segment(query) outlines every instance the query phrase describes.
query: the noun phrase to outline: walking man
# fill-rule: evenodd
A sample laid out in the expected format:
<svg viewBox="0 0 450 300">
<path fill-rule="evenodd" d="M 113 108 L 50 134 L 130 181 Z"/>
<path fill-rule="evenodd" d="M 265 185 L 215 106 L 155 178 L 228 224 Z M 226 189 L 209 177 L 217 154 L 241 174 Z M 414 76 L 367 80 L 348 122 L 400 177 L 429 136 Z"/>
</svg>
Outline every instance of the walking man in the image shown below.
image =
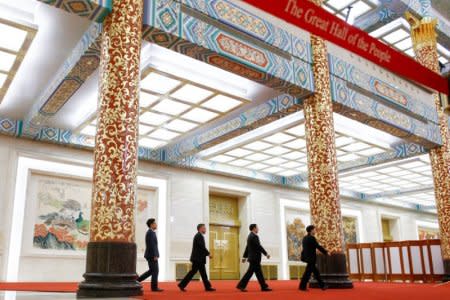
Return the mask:
<svg viewBox="0 0 450 300">
<path fill-rule="evenodd" d="M 307 235 L 303 238 L 302 245 L 301 261 L 308 263 L 300 282 L 299 289 L 303 291 L 307 291 L 307 285 L 309 281 L 311 274 L 314 274 L 314 277 L 317 281 L 321 289 L 324 290 L 328 288 L 324 283 L 316 266 L 317 253 L 316 252 L 317 249 L 325 255 L 329 255 L 328 254 L 327 250 L 322 247 L 317 241 L 315 237 L 315 225 L 310 225 L 306 227 Z"/>
<path fill-rule="evenodd" d="M 260 241 L 258 235 L 259 229 L 256 224 L 251 224 L 249 227 L 250 233 L 247 240 L 247 245 L 243 257 L 243 263 L 247 259 L 249 263 L 249 267 L 247 271 L 238 284 L 236 288 L 240 290 L 245 293 L 247 285 L 253 274 L 255 274 L 261 287 L 261 291 L 265 292 L 272 291 L 268 286 L 265 281 L 262 271 L 261 263 L 262 255 L 263 253 L 269 260 L 271 255 L 268 255 L 265 249 L 261 246 Z"/>
<path fill-rule="evenodd" d="M 157 237 L 155 232 L 157 229 L 157 224 L 154 218 L 147 219 L 148 230 L 146 234 L 146 247 L 144 256 L 147 261 L 149 266 L 149 270 L 141 275 L 137 280 L 141 282 L 151 276 L 151 290 L 154 292 L 162 292 L 163 290 L 158 288 L 158 284 L 159 264 L 158 265 L 159 254 Z"/>
<path fill-rule="evenodd" d="M 192 279 L 197 272 L 200 272 L 201 277 L 204 285 L 205 291 L 209 292 L 216 291 L 212 287 L 207 275 L 205 266 L 206 264 L 206 257 L 209 256 L 211 260 L 212 257 L 207 249 L 205 245 L 205 241 L 204 234 L 206 234 L 206 228 L 205 224 L 198 224 L 197 227 L 197 233 L 194 237 L 193 242 L 193 246 L 191 255 L 190 260 L 192 263 L 192 269 L 178 285 L 179 289 L 184 292 L 186 287 Z"/>
</svg>

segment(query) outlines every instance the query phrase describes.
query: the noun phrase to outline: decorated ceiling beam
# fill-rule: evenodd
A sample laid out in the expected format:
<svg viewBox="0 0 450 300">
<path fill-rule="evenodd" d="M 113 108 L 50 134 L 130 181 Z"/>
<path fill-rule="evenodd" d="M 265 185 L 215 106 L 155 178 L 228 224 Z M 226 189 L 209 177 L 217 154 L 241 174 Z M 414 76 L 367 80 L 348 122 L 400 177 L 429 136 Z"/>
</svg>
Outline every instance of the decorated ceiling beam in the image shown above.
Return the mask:
<svg viewBox="0 0 450 300">
<path fill-rule="evenodd" d="M 419 144 L 429 149 L 443 144 L 439 130 L 437 112 L 435 108 L 425 103 L 432 103 L 432 94 L 421 95 L 424 99 L 418 99 L 384 81 L 369 74 L 365 71 L 340 58 L 330 54 L 329 59 L 331 78 L 331 92 L 334 105 L 334 111 L 345 116 L 413 143 Z"/>
<path fill-rule="evenodd" d="M 84 34 L 68 58 L 60 68 L 50 83 L 46 88 L 37 101 L 33 105 L 25 118 L 27 126 L 30 126 L 28 132 L 33 135 L 37 133 L 42 126 L 48 125 L 49 120 L 58 113 L 61 109 L 79 89 L 83 84 L 94 72 L 98 68 L 100 60 L 100 44 L 102 25 L 94 22 Z"/>
<path fill-rule="evenodd" d="M 308 43 L 270 24 L 266 21 L 225 0 L 200 1 L 185 1 L 161 0 L 145 0 L 143 39 L 194 58 L 288 94 L 301 98 L 311 94 L 313 89 L 310 48 Z M 264 42 L 254 36 L 260 34 Z M 220 22 L 217 18 L 222 18 Z"/>
<path fill-rule="evenodd" d="M 65 11 L 69 13 L 77 15 L 84 18 L 100 23 L 102 23 L 105 18 L 112 10 L 112 0 L 37 0 L 39 1 L 52 6 L 56 7 Z"/>
<path fill-rule="evenodd" d="M 166 154 L 165 159 L 168 163 L 181 161 L 186 157 L 191 156 L 201 151 L 224 142 L 232 138 L 272 122 L 295 112 L 302 110 L 302 100 L 288 95 L 282 95 L 258 105 L 243 112 L 239 112 L 232 117 L 220 123 L 212 128 L 206 128 L 200 132 L 196 132 L 195 135 L 188 135 L 180 141 L 174 144 L 170 144 L 164 148 Z"/>
<path fill-rule="evenodd" d="M 386 192 L 383 192 L 371 195 L 365 198 L 369 200 L 383 198 L 390 198 L 394 197 L 410 195 L 421 192 L 426 192 L 433 191 L 434 189 L 434 185 L 430 185 L 419 188 L 417 188 L 405 190 L 398 190 Z"/>
<path fill-rule="evenodd" d="M 172 166 L 198 170 L 204 172 L 210 172 L 214 174 L 220 174 L 273 185 L 303 190 L 307 189 L 307 183 L 303 177 L 289 178 L 256 171 L 252 171 L 237 167 L 234 167 L 202 160 L 195 157 L 187 157 L 175 164 L 171 164 Z M 38 133 L 32 137 L 27 131 L 28 126 L 24 125 L 24 121 L 5 118 L 0 116 L 0 134 L 3 135 L 32 140 L 39 142 L 51 143 L 70 147 L 87 149 L 92 150 L 95 142 L 93 137 L 73 133 L 72 131 L 58 128 L 54 128 L 44 127 L 39 129 Z M 140 160 L 166 164 L 164 151 L 160 149 L 156 150 L 142 147 L 139 147 L 139 158 Z M 379 203 L 379 199 L 367 200 L 367 195 L 345 190 L 341 190 L 341 196 L 355 200 L 360 201 Z M 422 211 L 426 211 L 420 205 L 412 204 L 399 204 L 398 207 Z M 380 203 L 384 205 L 389 205 L 389 203 Z"/>
<path fill-rule="evenodd" d="M 408 158 L 424 154 L 428 152 L 426 148 L 420 145 L 412 143 L 405 143 L 393 146 L 393 151 L 389 151 L 381 153 L 365 158 L 363 158 L 348 162 L 344 163 L 338 165 L 338 169 L 340 173 L 352 171 L 366 167 L 379 165 L 397 160 Z"/>
<path fill-rule="evenodd" d="M 367 32 L 371 32 L 401 17 L 403 17 L 405 12 L 408 11 L 419 17 L 424 17 L 424 16 L 436 18 L 438 21 L 437 29 L 438 37 L 438 42 L 442 44 L 445 48 L 450 48 L 450 23 L 436 12 L 431 6 L 431 1 L 427 0 L 380 0 L 380 6 L 374 10 L 356 19 L 353 25 Z"/>
</svg>

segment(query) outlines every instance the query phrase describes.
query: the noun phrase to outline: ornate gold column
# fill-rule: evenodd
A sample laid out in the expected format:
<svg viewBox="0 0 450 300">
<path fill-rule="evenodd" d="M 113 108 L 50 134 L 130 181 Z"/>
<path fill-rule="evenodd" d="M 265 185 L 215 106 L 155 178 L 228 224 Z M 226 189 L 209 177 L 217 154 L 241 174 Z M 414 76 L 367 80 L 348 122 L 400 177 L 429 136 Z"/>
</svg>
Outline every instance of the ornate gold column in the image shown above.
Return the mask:
<svg viewBox="0 0 450 300">
<path fill-rule="evenodd" d="M 444 113 L 440 103 L 439 94 L 434 95 L 435 101 L 435 105 L 438 112 L 440 130 L 443 142 L 443 146 L 430 150 L 430 157 L 434 181 L 436 203 L 439 223 L 442 255 L 444 260 L 445 280 L 450 282 L 450 138 L 447 119 L 447 115 Z M 417 61 L 428 68 L 439 73 L 439 67 L 437 47 L 437 34 L 435 28 L 437 23 L 437 19 L 425 18 L 419 20 L 407 12 L 406 17 L 411 26 L 411 34 L 413 42 L 413 46 Z"/>
<path fill-rule="evenodd" d="M 332 99 L 331 98 L 329 69 L 326 42 L 317 36 L 311 35 L 311 39 L 313 58 L 313 69 L 315 88 L 315 94 L 304 102 L 305 125 L 308 157 L 310 203 L 312 222 L 317 228 L 317 240 L 330 252 L 330 256 L 319 255 L 318 265 L 324 280 L 330 288 L 352 288 L 353 284 L 348 278 L 343 240 L 343 233 L 339 191 L 337 163 Z M 317 5 L 321 5 L 324 0 L 309 0 Z M 313 282 L 312 287 L 318 286 Z"/>
<path fill-rule="evenodd" d="M 134 214 L 137 173 L 138 135 L 140 63 L 143 0 L 113 0 L 113 8 L 111 14 L 105 19 L 103 28 L 100 70 L 100 93 L 96 140 L 94 152 L 94 165 L 90 238 L 88 246 L 85 279 L 79 286 L 78 297 L 120 297 L 142 295 L 142 288 L 136 280 L 136 246 L 134 242 Z"/>
</svg>

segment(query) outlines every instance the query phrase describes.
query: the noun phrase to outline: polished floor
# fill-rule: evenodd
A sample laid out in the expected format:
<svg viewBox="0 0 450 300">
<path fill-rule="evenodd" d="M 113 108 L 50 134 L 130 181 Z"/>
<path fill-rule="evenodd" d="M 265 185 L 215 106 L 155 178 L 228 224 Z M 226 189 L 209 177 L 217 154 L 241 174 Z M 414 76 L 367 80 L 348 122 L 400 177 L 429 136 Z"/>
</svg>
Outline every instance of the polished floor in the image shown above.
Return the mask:
<svg viewBox="0 0 450 300">
<path fill-rule="evenodd" d="M 200 282 L 194 282 L 189 285 L 186 293 L 180 292 L 174 283 L 162 283 L 160 286 L 166 290 L 162 293 L 151 293 L 149 290 L 149 283 L 145 283 L 145 295 L 136 299 L 175 300 L 230 300 L 295 300 L 299 299 L 318 300 L 376 300 L 403 300 L 450 299 L 450 284 L 420 284 L 398 283 L 355 283 L 355 288 L 350 290 L 331 290 L 323 291 L 314 289 L 307 292 L 301 292 L 296 289 L 298 282 L 294 281 L 272 281 L 268 283 L 275 291 L 268 293 L 261 293 L 256 282 L 251 282 L 246 293 L 241 293 L 234 288 L 236 282 L 232 281 L 221 281 L 212 283 L 217 288 L 217 292 L 211 293 L 205 293 Z M 45 292 L 14 292 L 8 291 L 0 292 L 0 300 L 65 300 L 76 299 L 76 295 L 72 291 L 77 288 L 75 283 L 63 283 L 56 285 L 49 283 L 33 283 L 30 287 L 37 289 L 40 285 L 40 290 Z M 27 283 L 22 283 L 18 284 L 0 283 L 0 290 L 5 290 L 10 289 L 14 286 L 18 289 L 27 290 Z M 65 293 L 57 292 L 52 293 L 47 291 L 53 288 L 57 291 L 65 290 L 70 291 Z M 113 298 L 116 299 L 126 299 L 124 298 Z"/>
</svg>

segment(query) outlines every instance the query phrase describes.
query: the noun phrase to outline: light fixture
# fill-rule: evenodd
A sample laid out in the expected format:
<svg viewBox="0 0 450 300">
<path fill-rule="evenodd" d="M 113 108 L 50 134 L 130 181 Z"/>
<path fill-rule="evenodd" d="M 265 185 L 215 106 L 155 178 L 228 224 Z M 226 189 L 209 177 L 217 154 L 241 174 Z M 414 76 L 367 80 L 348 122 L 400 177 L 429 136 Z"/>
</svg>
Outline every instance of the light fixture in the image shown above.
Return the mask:
<svg viewBox="0 0 450 300">
<path fill-rule="evenodd" d="M 223 163 L 226 163 L 236 159 L 235 157 L 231 157 L 226 155 L 220 155 L 210 158 L 211 162 L 212 161 Z"/>
<path fill-rule="evenodd" d="M 245 158 L 253 161 L 261 161 L 271 158 L 271 156 L 261 153 L 255 153 L 250 155 L 249 155 Z"/>
<path fill-rule="evenodd" d="M 181 132 L 186 132 L 191 130 L 197 127 L 199 125 L 198 124 L 182 120 L 178 119 L 175 119 L 166 125 L 165 128 L 176 131 Z"/>
<path fill-rule="evenodd" d="M 293 140 L 294 138 L 293 136 L 289 135 L 279 132 L 280 133 L 276 133 L 263 139 L 265 141 L 276 144 L 281 144 L 288 141 Z"/>
<path fill-rule="evenodd" d="M 146 147 L 146 148 L 150 148 L 154 149 L 162 146 L 166 144 L 166 142 L 161 141 L 149 138 L 143 138 L 139 139 L 139 146 Z"/>
<path fill-rule="evenodd" d="M 233 150 L 232 150 L 226 153 L 228 155 L 238 157 L 243 157 L 253 153 L 254 152 L 244 149 L 238 148 Z"/>
<path fill-rule="evenodd" d="M 143 92 L 141 92 L 139 101 L 140 107 L 147 107 L 156 102 L 160 97 L 149 93 Z"/>
<path fill-rule="evenodd" d="M 178 115 L 190 108 L 191 106 L 175 101 L 167 99 L 164 99 L 153 107 L 152 106 L 152 110 L 172 115 Z"/>
<path fill-rule="evenodd" d="M 0 71 L 9 72 L 14 64 L 15 60 L 16 60 L 16 56 L 12 54 L 6 52 L 0 51 Z"/>
<path fill-rule="evenodd" d="M 260 141 L 258 141 L 242 146 L 245 148 L 257 151 L 263 150 L 268 148 L 272 146 L 271 144 Z"/>
<path fill-rule="evenodd" d="M 383 40 L 390 44 L 393 44 L 410 36 L 410 35 L 407 31 L 402 28 L 400 28 L 390 33 L 383 37 Z"/>
<path fill-rule="evenodd" d="M 261 170 L 269 167 L 270 166 L 260 163 L 254 163 L 252 164 L 247 166 L 247 168 L 254 170 Z"/>
<path fill-rule="evenodd" d="M 0 48 L 6 49 L 12 51 L 17 52 L 21 49 L 27 35 L 27 32 L 23 30 L 4 24 L 0 23 Z"/>
<path fill-rule="evenodd" d="M 150 125 L 159 126 L 171 118 L 165 115 L 159 114 L 158 114 L 151 112 L 146 112 L 139 117 L 140 122 L 143 122 Z"/>
<path fill-rule="evenodd" d="M 172 96 L 171 97 L 176 99 L 195 104 L 200 102 L 204 100 L 213 94 L 213 92 L 196 86 L 191 84 L 187 84 L 170 95 Z"/>
<path fill-rule="evenodd" d="M 283 147 L 277 146 L 278 147 L 273 147 L 265 150 L 262 152 L 273 155 L 275 156 L 284 154 L 288 152 L 290 152 L 290 150 Z"/>
<path fill-rule="evenodd" d="M 154 129 L 154 127 L 145 125 L 143 124 L 139 124 L 139 135 L 144 135 L 148 133 L 150 131 Z"/>
<path fill-rule="evenodd" d="M 170 78 L 154 72 L 152 72 L 146 76 L 141 82 L 141 88 L 146 90 L 155 92 L 161 94 L 165 94 L 170 91 L 177 87 L 180 83 L 180 81 L 175 79 Z"/>
<path fill-rule="evenodd" d="M 232 98 L 222 95 L 218 95 L 202 104 L 203 107 L 207 108 L 224 113 L 233 109 L 242 104 L 242 102 Z"/>
<path fill-rule="evenodd" d="M 173 139 L 179 136 L 179 133 L 163 129 L 157 129 L 149 135 L 149 137 L 162 140 L 168 141 Z"/>
<path fill-rule="evenodd" d="M 194 108 L 181 117 L 195 122 L 202 123 L 208 122 L 218 116 L 218 114 L 204 109 L 198 108 Z"/>
</svg>

